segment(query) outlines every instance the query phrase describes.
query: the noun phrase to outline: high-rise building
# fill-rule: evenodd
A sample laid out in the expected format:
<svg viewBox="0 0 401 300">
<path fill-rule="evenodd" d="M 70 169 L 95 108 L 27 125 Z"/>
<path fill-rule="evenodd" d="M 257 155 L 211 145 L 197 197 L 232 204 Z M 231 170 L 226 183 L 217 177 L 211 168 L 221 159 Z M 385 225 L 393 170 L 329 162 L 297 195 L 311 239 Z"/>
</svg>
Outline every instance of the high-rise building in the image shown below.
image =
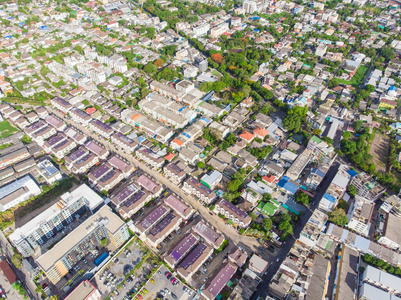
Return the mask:
<svg viewBox="0 0 401 300">
<path fill-rule="evenodd" d="M 257 5 L 256 1 L 252 0 L 244 0 L 242 6 L 242 7 L 245 11 L 248 14 L 252 14 L 257 11 Z"/>
<path fill-rule="evenodd" d="M 37 263 L 52 283 L 55 284 L 59 281 L 83 258 L 89 253 L 101 245 L 101 241 L 106 238 L 117 248 L 121 246 L 125 241 L 129 239 L 129 234 L 127 225 L 115 214 L 111 210 L 108 206 L 103 206 L 100 210 L 90 217 L 74 230 L 59 242 L 51 249 L 37 259 Z"/>
<path fill-rule="evenodd" d="M 67 192 L 61 196 L 59 201 L 27 223 L 21 227 L 18 228 L 8 237 L 11 242 L 24 257 L 28 257 L 34 254 L 35 250 L 55 235 L 56 233 L 61 231 L 73 221 L 75 216 L 81 215 L 86 211 L 93 211 L 103 203 L 103 199 L 87 186 L 84 184 L 71 192 Z"/>
</svg>

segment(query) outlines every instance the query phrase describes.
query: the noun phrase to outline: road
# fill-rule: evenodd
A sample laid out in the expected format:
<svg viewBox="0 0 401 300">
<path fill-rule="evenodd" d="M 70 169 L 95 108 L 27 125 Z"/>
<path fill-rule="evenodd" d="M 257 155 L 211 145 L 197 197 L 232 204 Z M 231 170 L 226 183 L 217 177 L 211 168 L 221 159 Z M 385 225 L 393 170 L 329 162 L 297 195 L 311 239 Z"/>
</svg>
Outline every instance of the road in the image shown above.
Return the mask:
<svg viewBox="0 0 401 300">
<path fill-rule="evenodd" d="M 21 283 L 22 285 L 25 289 L 28 295 L 31 299 L 41 299 L 37 296 L 35 291 L 36 287 L 31 279 L 27 277 L 27 275 L 20 269 L 16 268 L 11 259 L 14 253 L 13 249 L 11 245 L 8 241 L 6 237 L 4 236 L 3 231 L 0 230 L 0 246 L 4 256 L 8 259 L 10 265 L 18 279 Z"/>
<path fill-rule="evenodd" d="M 76 123 L 71 119 L 67 118 L 64 114 L 50 107 L 48 109 L 53 113 L 64 120 L 66 122 L 82 131 L 87 136 L 92 138 L 98 142 L 111 152 L 117 154 L 128 161 L 137 168 L 142 170 L 151 176 L 157 181 L 179 196 L 188 203 L 201 214 L 203 218 L 218 230 L 223 233 L 228 239 L 236 244 L 242 244 L 250 250 L 256 252 L 258 247 L 260 246 L 256 238 L 240 235 L 237 230 L 227 225 L 215 214 L 209 214 L 210 210 L 191 196 L 188 196 L 181 188 L 181 187 L 174 184 L 157 171 L 150 168 L 131 155 L 124 152 L 117 148 L 111 143 L 81 125 Z"/>
<path fill-rule="evenodd" d="M 302 224 L 302 226 L 296 226 L 294 229 L 294 234 L 291 238 L 287 240 L 281 248 L 277 256 L 278 260 L 276 259 L 275 261 L 269 262 L 269 266 L 266 274 L 263 276 L 262 281 L 259 285 L 258 289 L 253 295 L 251 299 L 254 300 L 258 299 L 258 297 L 266 298 L 268 285 L 281 264 L 289 252 L 296 240 L 300 236 L 300 232 L 302 231 L 304 226 L 307 222 L 315 210 L 318 206 L 320 200 L 323 196 L 330 184 L 332 180 L 337 172 L 339 165 L 338 163 L 334 163 L 329 170 L 326 176 L 319 187 L 313 199 L 313 203 L 310 207 L 302 216 L 298 224 Z"/>
</svg>

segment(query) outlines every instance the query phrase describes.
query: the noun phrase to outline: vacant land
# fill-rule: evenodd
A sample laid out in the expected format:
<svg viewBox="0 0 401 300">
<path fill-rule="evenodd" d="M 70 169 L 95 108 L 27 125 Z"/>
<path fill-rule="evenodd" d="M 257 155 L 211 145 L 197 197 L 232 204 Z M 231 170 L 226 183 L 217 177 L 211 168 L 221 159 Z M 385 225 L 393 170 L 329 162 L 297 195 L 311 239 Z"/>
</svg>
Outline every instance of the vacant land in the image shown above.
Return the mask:
<svg viewBox="0 0 401 300">
<path fill-rule="evenodd" d="M 358 88 L 362 83 L 364 79 L 366 74 L 369 69 L 367 66 L 360 66 L 357 70 L 353 77 L 352 77 L 350 81 L 339 79 L 339 82 L 347 85 L 351 85 L 355 88 Z"/>
<path fill-rule="evenodd" d="M 376 170 L 384 172 L 388 171 L 387 170 L 387 161 L 389 150 L 389 146 L 390 140 L 389 136 L 384 135 L 380 134 L 376 134 L 374 139 L 372 143 L 371 144 L 370 154 L 373 155 L 373 161 L 376 166 Z"/>
<path fill-rule="evenodd" d="M 5 138 L 12 135 L 18 131 L 19 130 L 11 126 L 11 124 L 7 121 L 3 121 L 1 122 L 0 123 L 0 138 Z"/>
</svg>

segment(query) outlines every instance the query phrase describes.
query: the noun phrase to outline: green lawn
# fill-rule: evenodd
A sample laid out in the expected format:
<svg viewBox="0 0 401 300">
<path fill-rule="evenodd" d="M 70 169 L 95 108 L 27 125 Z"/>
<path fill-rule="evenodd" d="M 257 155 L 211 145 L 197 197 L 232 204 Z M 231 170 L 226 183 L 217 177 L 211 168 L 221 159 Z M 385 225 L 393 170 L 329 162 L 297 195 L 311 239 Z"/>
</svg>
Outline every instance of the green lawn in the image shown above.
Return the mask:
<svg viewBox="0 0 401 300">
<path fill-rule="evenodd" d="M 17 132 L 19 130 L 11 126 L 11 124 L 7 121 L 2 121 L 4 122 L 0 122 L 0 138 L 5 138 L 12 135 Z"/>
<path fill-rule="evenodd" d="M 351 85 L 355 88 L 358 88 L 362 83 L 369 68 L 366 66 L 363 65 L 359 67 L 354 75 L 351 79 L 350 81 L 339 79 L 339 82 L 347 85 Z"/>
</svg>

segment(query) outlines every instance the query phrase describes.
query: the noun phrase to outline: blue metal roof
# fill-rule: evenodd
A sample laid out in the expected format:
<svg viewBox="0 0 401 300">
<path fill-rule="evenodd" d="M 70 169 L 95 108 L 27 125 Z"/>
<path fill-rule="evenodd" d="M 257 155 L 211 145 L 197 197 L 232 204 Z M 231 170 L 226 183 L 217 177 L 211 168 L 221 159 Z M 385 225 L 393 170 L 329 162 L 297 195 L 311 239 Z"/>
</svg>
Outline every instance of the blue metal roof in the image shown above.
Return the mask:
<svg viewBox="0 0 401 300">
<path fill-rule="evenodd" d="M 350 170 L 347 171 L 347 172 L 351 177 L 352 178 L 358 174 L 355 170 L 350 169 Z"/>
<path fill-rule="evenodd" d="M 299 186 L 292 182 L 291 182 L 289 177 L 285 176 L 283 176 L 281 180 L 278 182 L 277 186 L 278 186 L 289 192 L 293 194 L 295 194 L 299 188 Z"/>
<path fill-rule="evenodd" d="M 335 203 L 336 199 L 336 198 L 326 193 L 324 194 L 324 198 L 333 203 Z"/>
</svg>

